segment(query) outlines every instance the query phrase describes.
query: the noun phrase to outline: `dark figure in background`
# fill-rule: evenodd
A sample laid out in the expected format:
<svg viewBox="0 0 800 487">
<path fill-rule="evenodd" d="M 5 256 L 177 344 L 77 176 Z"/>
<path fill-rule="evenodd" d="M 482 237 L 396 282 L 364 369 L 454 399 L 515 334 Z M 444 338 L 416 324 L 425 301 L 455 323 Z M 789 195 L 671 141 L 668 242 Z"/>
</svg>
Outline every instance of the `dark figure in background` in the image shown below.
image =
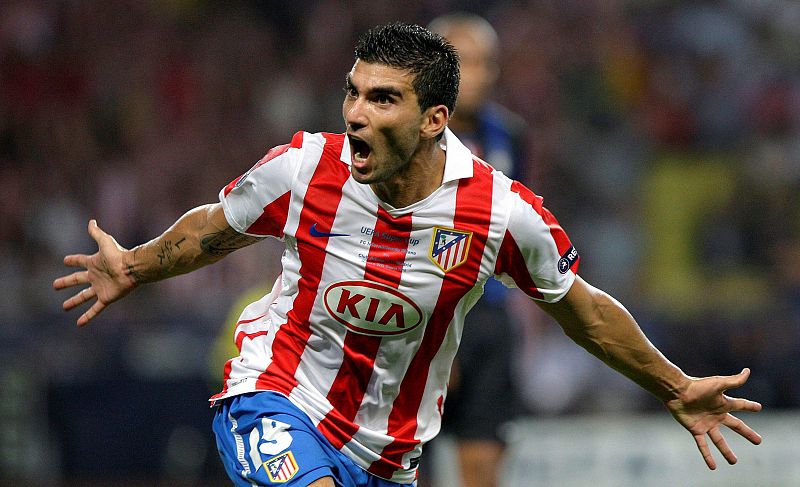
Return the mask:
<svg viewBox="0 0 800 487">
<path fill-rule="evenodd" d="M 492 487 L 498 484 L 498 468 L 502 460 L 505 444 L 501 429 L 518 413 L 519 403 L 517 390 L 512 379 L 512 367 L 516 330 L 507 309 L 509 290 L 498 281 L 492 279 L 486 282 L 483 296 L 465 320 L 465 330 L 453 370 L 443 423 L 443 432 L 455 437 L 460 470 L 464 487 Z M 526 126 L 522 118 L 490 99 L 499 74 L 497 32 L 484 18 L 469 13 L 455 13 L 437 18 L 429 24 L 430 29 L 448 39 L 456 49 L 461 61 L 461 82 L 459 88 L 457 109 L 448 126 L 475 155 L 487 161 L 512 179 L 521 180 L 525 169 L 523 138 Z"/>
</svg>

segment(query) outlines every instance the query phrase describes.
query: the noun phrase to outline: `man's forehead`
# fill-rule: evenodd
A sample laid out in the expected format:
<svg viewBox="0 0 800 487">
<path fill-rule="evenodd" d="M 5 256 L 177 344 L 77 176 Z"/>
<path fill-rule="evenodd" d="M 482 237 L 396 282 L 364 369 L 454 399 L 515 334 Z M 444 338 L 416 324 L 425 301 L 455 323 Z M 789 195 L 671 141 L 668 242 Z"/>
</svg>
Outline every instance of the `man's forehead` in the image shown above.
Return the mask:
<svg viewBox="0 0 800 487">
<path fill-rule="evenodd" d="M 413 91 L 413 85 L 414 75 L 407 70 L 391 67 L 387 65 L 379 63 L 370 63 L 357 59 L 347 77 L 354 85 L 364 85 L 365 87 L 380 86 L 391 86 L 401 89 L 405 89 Z"/>
</svg>

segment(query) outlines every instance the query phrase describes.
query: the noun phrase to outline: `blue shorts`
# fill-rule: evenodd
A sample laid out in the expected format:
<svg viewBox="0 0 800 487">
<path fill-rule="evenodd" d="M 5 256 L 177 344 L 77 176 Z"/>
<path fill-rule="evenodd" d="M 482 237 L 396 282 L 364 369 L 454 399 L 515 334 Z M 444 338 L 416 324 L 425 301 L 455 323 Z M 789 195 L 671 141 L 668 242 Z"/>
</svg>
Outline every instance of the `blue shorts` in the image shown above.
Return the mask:
<svg viewBox="0 0 800 487">
<path fill-rule="evenodd" d="M 237 396 L 219 401 L 213 424 L 218 451 L 227 473 L 237 487 L 270 486 L 306 486 L 310 483 L 325 476 L 331 476 L 338 487 L 412 487 L 416 484 L 399 484 L 371 475 L 343 454 L 334 448 L 310 420 L 308 416 L 282 395 L 272 392 L 257 392 Z"/>
</svg>

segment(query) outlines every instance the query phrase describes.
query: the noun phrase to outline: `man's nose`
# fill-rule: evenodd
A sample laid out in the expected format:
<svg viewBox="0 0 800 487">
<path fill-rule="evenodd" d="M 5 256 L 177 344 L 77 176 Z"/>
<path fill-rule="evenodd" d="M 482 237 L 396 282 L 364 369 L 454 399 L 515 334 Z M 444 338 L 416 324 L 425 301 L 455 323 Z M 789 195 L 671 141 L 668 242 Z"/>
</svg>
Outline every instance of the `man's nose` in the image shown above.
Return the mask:
<svg viewBox="0 0 800 487">
<path fill-rule="evenodd" d="M 349 130 L 355 131 L 367 125 L 367 121 L 364 111 L 364 103 L 363 99 L 359 97 L 346 104 L 345 111 L 345 121 Z"/>
</svg>

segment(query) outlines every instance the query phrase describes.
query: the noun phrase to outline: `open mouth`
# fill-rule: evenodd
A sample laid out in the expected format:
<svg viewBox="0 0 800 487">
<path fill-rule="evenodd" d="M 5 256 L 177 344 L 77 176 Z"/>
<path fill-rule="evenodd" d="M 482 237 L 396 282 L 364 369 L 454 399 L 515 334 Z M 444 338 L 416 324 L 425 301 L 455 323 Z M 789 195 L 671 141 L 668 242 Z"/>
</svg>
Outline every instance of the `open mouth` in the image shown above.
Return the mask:
<svg viewBox="0 0 800 487">
<path fill-rule="evenodd" d="M 351 152 L 354 162 L 358 162 L 362 163 L 367 160 L 371 152 L 371 148 L 367 143 L 360 139 L 356 138 L 352 136 L 348 136 L 349 141 L 351 146 Z"/>
</svg>

